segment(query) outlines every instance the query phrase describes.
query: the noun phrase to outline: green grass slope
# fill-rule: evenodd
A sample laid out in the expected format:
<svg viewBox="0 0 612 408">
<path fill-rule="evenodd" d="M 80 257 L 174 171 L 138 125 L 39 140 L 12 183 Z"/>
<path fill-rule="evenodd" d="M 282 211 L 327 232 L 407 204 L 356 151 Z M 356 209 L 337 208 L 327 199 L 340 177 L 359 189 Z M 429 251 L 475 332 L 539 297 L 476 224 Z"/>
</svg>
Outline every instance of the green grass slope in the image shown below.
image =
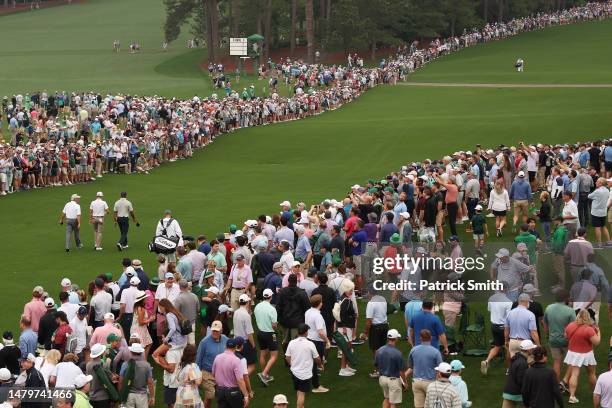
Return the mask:
<svg viewBox="0 0 612 408">
<path fill-rule="evenodd" d="M 442 58 L 411 76 L 410 80 L 418 82 L 477 83 L 526 83 L 561 84 L 584 83 L 588 84 L 603 83 L 608 84 L 612 83 L 612 54 L 607 51 L 612 37 L 612 20 L 606 20 L 554 27 L 527 33 L 505 40 L 475 46 Z M 519 56 L 525 60 L 525 70 L 522 74 L 515 71 L 514 64 Z"/>
</svg>

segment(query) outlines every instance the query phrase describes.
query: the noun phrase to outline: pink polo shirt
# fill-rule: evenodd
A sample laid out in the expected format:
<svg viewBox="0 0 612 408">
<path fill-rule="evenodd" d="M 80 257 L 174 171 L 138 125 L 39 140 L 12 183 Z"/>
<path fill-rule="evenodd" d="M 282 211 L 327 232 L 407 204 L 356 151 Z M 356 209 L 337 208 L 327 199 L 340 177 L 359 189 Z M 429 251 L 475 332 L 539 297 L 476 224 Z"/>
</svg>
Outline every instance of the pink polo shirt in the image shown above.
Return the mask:
<svg viewBox="0 0 612 408">
<path fill-rule="evenodd" d="M 121 337 L 123 336 L 120 329 L 113 326 L 112 324 L 107 323 L 103 326 L 99 327 L 95 329 L 90 340 L 90 346 L 93 346 L 95 344 L 102 344 L 107 345 L 107 338 L 109 334 L 113 333 Z"/>
<path fill-rule="evenodd" d="M 282 282 L 282 286 L 283 288 L 289 286 L 288 278 L 292 273 L 291 271 L 290 273 L 286 273 L 283 277 Z M 302 272 L 299 272 L 297 276 L 298 280 L 298 284 L 302 281 L 304 280 L 304 276 Z"/>
<path fill-rule="evenodd" d="M 215 379 L 216 385 L 220 387 L 231 388 L 238 387 L 238 380 L 243 378 L 243 372 L 239 358 L 235 355 L 233 351 L 225 349 L 225 352 L 217 356 L 214 361 L 212 367 L 212 373 Z"/>
<path fill-rule="evenodd" d="M 46 308 L 43 302 L 40 298 L 34 298 L 24 306 L 24 310 L 23 315 L 29 318 L 31 322 L 31 328 L 34 332 L 38 332 L 40 319 L 46 312 Z"/>
</svg>

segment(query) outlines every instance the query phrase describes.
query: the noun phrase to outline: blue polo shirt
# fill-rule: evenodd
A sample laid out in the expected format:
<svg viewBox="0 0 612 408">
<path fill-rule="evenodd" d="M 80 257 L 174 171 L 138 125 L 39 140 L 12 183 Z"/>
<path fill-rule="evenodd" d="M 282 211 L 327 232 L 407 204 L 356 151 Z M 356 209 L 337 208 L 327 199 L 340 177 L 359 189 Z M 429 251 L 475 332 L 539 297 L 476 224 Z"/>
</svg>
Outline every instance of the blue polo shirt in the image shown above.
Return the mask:
<svg viewBox="0 0 612 408">
<path fill-rule="evenodd" d="M 439 345 L 439 335 L 443 334 L 445 333 L 445 329 L 438 316 L 431 312 L 422 311 L 417 314 L 414 317 L 409 323 L 410 327 L 414 331 L 415 344 L 421 344 L 420 335 L 421 330 L 426 329 L 431 333 L 432 337 L 431 345 L 437 349 Z"/>
<path fill-rule="evenodd" d="M 353 241 L 358 243 L 357 247 L 352 247 L 352 254 L 355 255 L 361 255 L 364 251 L 364 246 L 367 241 L 367 235 L 365 231 L 364 230 L 360 230 L 360 231 L 353 233 L 351 237 Z"/>
<path fill-rule="evenodd" d="M 509 195 L 511 200 L 527 200 L 532 201 L 532 192 L 530 184 L 523 179 L 517 179 L 512 183 Z"/>
<path fill-rule="evenodd" d="M 406 364 L 401 353 L 395 346 L 387 344 L 376 351 L 375 360 L 375 366 L 382 376 L 396 378 L 400 376 L 400 371 L 405 371 L 406 367 Z"/>
<path fill-rule="evenodd" d="M 436 379 L 436 373 L 435 369 L 443 360 L 440 351 L 435 347 L 428 343 L 423 343 L 423 344 L 415 346 L 410 352 L 408 357 L 409 365 L 413 370 L 413 379 L 416 380 L 418 379 L 432 381 Z"/>
<path fill-rule="evenodd" d="M 225 335 L 221 335 L 221 339 L 217 342 L 212 336 L 208 336 L 202 339 L 198 347 L 196 359 L 196 363 L 203 371 L 212 372 L 212 366 L 214 361 L 217 356 L 225 351 L 226 345 L 228 339 Z"/>
</svg>

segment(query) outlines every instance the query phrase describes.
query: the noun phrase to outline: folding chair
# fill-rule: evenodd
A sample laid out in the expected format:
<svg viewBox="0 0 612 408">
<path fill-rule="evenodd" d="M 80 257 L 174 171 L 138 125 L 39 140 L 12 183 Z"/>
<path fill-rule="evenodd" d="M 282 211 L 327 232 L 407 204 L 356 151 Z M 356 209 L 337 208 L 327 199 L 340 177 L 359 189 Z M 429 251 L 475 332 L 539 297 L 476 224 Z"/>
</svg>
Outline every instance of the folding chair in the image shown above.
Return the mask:
<svg viewBox="0 0 612 408">
<path fill-rule="evenodd" d="M 463 334 L 464 342 L 464 350 L 463 354 L 467 356 L 484 356 L 488 355 L 488 347 L 487 338 L 485 330 L 485 322 L 484 317 L 481 313 L 477 312 L 475 314 L 475 323 L 467 326 Z"/>
</svg>

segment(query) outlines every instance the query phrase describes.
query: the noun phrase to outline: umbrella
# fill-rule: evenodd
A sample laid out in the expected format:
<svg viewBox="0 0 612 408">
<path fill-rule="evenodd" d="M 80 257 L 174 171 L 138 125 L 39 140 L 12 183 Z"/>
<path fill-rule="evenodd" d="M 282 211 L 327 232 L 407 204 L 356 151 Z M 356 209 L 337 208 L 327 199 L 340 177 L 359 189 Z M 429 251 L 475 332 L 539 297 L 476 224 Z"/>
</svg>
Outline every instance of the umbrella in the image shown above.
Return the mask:
<svg viewBox="0 0 612 408">
<path fill-rule="evenodd" d="M 264 37 L 262 35 L 258 34 L 253 34 L 247 38 L 248 40 L 253 41 L 263 41 L 264 39 Z"/>
</svg>

